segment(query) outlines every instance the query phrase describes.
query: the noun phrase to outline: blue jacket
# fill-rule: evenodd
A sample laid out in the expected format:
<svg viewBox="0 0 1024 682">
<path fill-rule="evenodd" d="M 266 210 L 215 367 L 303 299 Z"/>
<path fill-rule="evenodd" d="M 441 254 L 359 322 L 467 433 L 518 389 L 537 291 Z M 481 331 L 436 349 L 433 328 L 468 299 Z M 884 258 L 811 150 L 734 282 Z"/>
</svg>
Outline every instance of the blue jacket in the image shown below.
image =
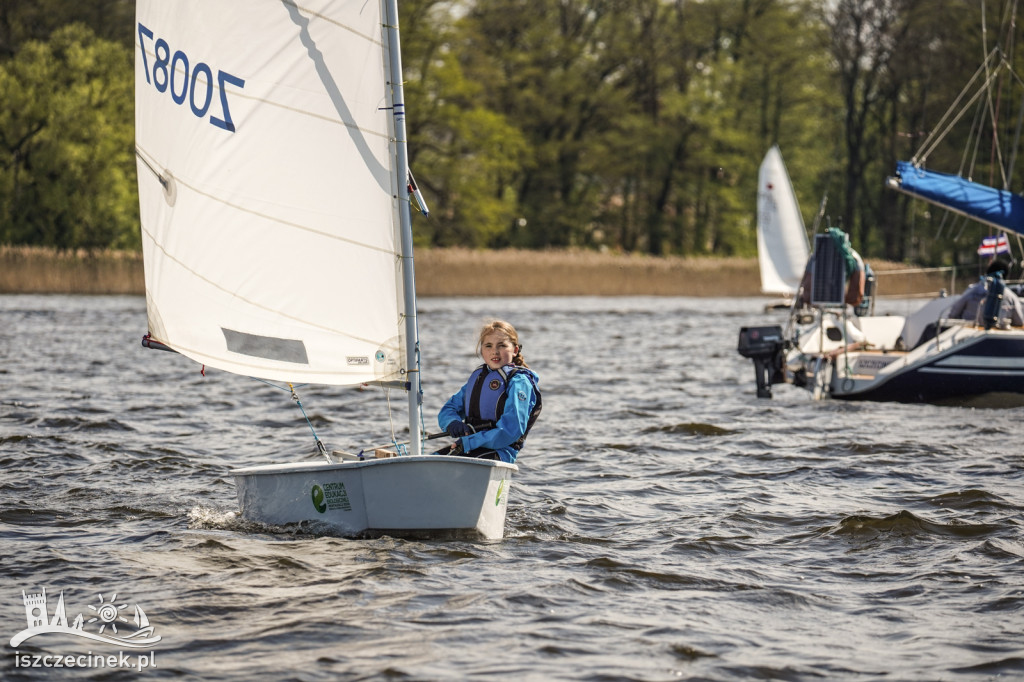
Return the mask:
<svg viewBox="0 0 1024 682">
<path fill-rule="evenodd" d="M 539 378 L 537 374 L 528 368 L 508 366 L 503 369 L 510 376 L 506 385 L 501 386 L 506 396 L 503 407 L 493 427 L 460 438 L 464 452 L 480 449 L 494 450 L 502 461 L 514 464 L 519 450 L 518 442 L 525 437 L 531 421 L 531 416 L 539 402 L 539 391 L 535 388 Z M 476 378 L 480 370 L 476 370 L 460 391 L 449 399 L 439 412 L 438 423 L 443 430 L 452 422 L 467 420 Z M 495 401 L 480 400 L 493 406 Z"/>
</svg>

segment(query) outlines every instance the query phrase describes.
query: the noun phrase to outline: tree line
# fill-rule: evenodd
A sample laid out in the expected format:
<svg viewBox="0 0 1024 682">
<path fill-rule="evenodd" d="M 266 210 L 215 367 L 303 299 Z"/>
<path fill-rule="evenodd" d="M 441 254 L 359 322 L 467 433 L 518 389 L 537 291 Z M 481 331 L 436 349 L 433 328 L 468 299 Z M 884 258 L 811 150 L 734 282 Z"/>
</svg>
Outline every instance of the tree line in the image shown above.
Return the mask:
<svg viewBox="0 0 1024 682">
<path fill-rule="evenodd" d="M 752 255 L 755 251 L 757 168 L 770 145 L 780 144 L 807 223 L 842 227 L 865 256 L 934 264 L 969 261 L 984 229 L 883 187 L 898 159 L 910 159 L 991 50 L 1015 67 L 1015 0 L 448 0 L 400 0 L 411 165 L 433 213 L 414 222 L 416 243 L 422 246 L 603 248 L 660 255 Z M 0 243 L 76 248 L 139 248 L 133 128 L 134 3 L 119 0 L 4 0 L 0 13 Z M 1021 89 L 1010 68 L 929 156 L 928 166 L 1014 188 L 1012 144 L 1019 137 Z"/>
</svg>

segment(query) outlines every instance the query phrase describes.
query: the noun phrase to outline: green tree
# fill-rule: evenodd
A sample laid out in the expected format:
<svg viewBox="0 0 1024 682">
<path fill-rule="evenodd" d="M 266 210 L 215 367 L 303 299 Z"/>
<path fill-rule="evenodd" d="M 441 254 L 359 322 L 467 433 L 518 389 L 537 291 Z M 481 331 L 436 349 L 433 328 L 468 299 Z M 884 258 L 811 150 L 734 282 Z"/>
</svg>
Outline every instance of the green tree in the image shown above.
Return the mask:
<svg viewBox="0 0 1024 682">
<path fill-rule="evenodd" d="M 734 100 L 740 127 L 755 131 L 754 143 L 757 154 L 746 158 L 758 163 L 769 147 L 776 143 L 782 149 L 808 231 L 813 228 L 821 204 L 835 189 L 842 170 L 841 115 L 836 94 L 836 75 L 829 57 L 827 27 L 814 9 L 819 3 L 801 0 L 794 2 L 767 2 L 751 17 L 749 29 L 740 43 L 737 58 L 743 68 Z M 756 243 L 754 235 L 756 184 L 756 167 L 747 166 L 742 185 L 747 202 L 742 224 L 743 253 L 752 253 Z"/>
<path fill-rule="evenodd" d="M 414 224 L 416 243 L 443 246 L 483 247 L 500 243 L 516 216 L 518 198 L 514 184 L 526 147 L 521 134 L 502 113 L 484 106 L 483 91 L 487 80 L 468 78 L 453 47 L 460 39 L 449 3 L 433 0 L 413 0 L 402 4 L 402 34 L 403 62 L 409 112 L 410 164 L 433 212 L 428 221 L 416 220 Z"/>
<path fill-rule="evenodd" d="M 124 46 L 100 39 L 82 24 L 73 24 L 55 31 L 48 42 L 28 41 L 13 58 L 0 65 L 0 156 L 0 242 L 37 244 L 63 248 L 138 247 L 132 114 L 131 54 Z"/>
<path fill-rule="evenodd" d="M 628 249 L 642 248 L 652 253 L 715 254 L 751 254 L 755 250 L 754 225 L 757 168 L 764 152 L 773 142 L 782 144 L 793 167 L 809 169 L 808 180 L 828 175 L 822 169 L 835 161 L 827 126 L 821 123 L 829 105 L 826 93 L 831 71 L 822 55 L 824 25 L 807 18 L 807 3 L 778 0 L 739 3 L 721 0 L 698 3 L 672 4 L 639 0 L 630 9 L 633 30 L 620 57 L 629 70 L 622 82 L 629 92 L 628 100 L 637 104 L 616 132 L 615 153 L 605 160 L 621 179 L 621 201 L 612 201 L 602 220 L 614 219 L 618 205 L 624 208 L 619 213 L 621 245 Z M 797 187 L 808 197 L 820 190 L 818 184 L 805 183 Z"/>
<path fill-rule="evenodd" d="M 1000 147 L 1010 150 L 1020 109 L 1020 89 L 1014 94 L 1003 86 L 1019 81 L 1008 69 L 990 95 L 979 98 L 973 111 L 965 113 L 959 125 L 949 128 L 928 152 L 920 147 L 941 121 L 990 50 L 997 45 L 1010 51 L 998 53 L 1012 62 L 1012 47 L 1020 38 L 1011 12 L 999 1 L 970 6 L 955 0 L 874 0 L 859 2 L 842 0 L 826 16 L 832 35 L 829 46 L 840 70 L 841 96 L 845 105 L 842 221 L 862 253 L 900 261 L 912 257 L 930 264 L 946 264 L 958 260 L 954 244 L 963 236 L 967 260 L 976 260 L 974 249 L 987 228 L 886 188 L 885 178 L 894 173 L 896 161 L 914 159 L 932 169 L 961 174 L 1000 188 L 1012 172 L 1012 161 L 999 171 Z"/>
<path fill-rule="evenodd" d="M 100 38 L 120 43 L 128 49 L 132 49 L 135 6 L 133 0 L 1 0 L 0 5 L 0 62 L 15 55 L 23 43 L 30 41 L 46 41 L 55 30 L 72 23 L 81 23 L 87 26 Z"/>
<path fill-rule="evenodd" d="M 486 106 L 516 125 L 529 150 L 513 182 L 519 213 L 501 244 L 530 247 L 581 245 L 587 242 L 600 206 L 599 159 L 594 153 L 602 132 L 611 129 L 613 120 L 622 113 L 622 98 L 612 86 L 620 67 L 605 48 L 605 40 L 621 16 L 616 2 L 567 0 L 554 4 L 545 0 L 496 0 L 485 3 L 474 3 L 463 20 L 466 39 L 455 48 L 467 74 L 473 81 L 485 84 Z"/>
</svg>

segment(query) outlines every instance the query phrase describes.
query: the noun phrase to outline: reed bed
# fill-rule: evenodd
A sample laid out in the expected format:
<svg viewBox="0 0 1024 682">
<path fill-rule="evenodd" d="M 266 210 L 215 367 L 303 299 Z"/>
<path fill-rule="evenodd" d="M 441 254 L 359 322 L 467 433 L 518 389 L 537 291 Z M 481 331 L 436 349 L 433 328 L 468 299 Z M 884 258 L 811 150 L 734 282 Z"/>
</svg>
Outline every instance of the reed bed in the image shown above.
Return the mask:
<svg viewBox="0 0 1024 682">
<path fill-rule="evenodd" d="M 425 250 L 416 256 L 417 290 L 428 296 L 448 296 L 469 295 L 492 296 L 508 295 L 513 296 L 540 295 L 563 296 L 589 295 L 602 296 L 637 295 L 690 296 L 746 296 L 759 294 L 759 277 L 756 259 L 655 257 L 579 251 L 527 251 L 523 250 L 475 251 L 464 249 Z"/>
<path fill-rule="evenodd" d="M 11 294 L 144 294 L 142 253 L 120 251 L 60 251 L 46 248 L 22 246 L 0 246 L 0 293 Z"/>
<path fill-rule="evenodd" d="M 880 262 L 870 261 L 876 276 L 876 293 L 878 297 L 900 298 L 934 296 L 944 289 L 948 294 L 959 293 L 973 280 L 966 279 L 969 274 L 966 269 L 944 268 L 909 268 L 904 264 L 888 262 Z"/>
<path fill-rule="evenodd" d="M 713 296 L 760 296 L 760 281 L 756 258 L 701 258 L 657 257 L 569 250 L 555 251 L 440 249 L 420 249 L 416 259 L 417 289 L 419 296 L 605 296 L 642 295 L 706 297 Z M 1 246 L 0 251 L 0 294 L 113 294 L 144 295 L 142 258 L 139 253 L 114 251 L 92 252 L 62 252 L 37 247 Z M 949 272 L 934 271 L 916 274 L 904 274 L 905 265 L 871 262 L 878 276 L 880 295 L 909 296 L 935 292 L 949 286 Z"/>
</svg>

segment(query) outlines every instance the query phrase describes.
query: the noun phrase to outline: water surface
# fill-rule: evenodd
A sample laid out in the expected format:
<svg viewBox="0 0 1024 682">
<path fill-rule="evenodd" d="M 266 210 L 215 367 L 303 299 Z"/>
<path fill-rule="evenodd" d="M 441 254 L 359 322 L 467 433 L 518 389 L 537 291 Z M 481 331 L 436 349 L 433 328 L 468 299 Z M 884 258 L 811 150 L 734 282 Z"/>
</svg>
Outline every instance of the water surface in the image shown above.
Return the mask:
<svg viewBox="0 0 1024 682">
<path fill-rule="evenodd" d="M 457 680 L 489 676 L 531 680 L 986 680 L 1024 677 L 1023 409 L 994 410 L 895 404 L 813 402 L 799 389 L 776 386 L 773 400 L 756 399 L 752 364 L 735 353 L 739 326 L 767 323 L 760 299 L 613 298 L 425 299 L 420 316 L 428 422 L 475 365 L 475 330 L 489 316 L 505 317 L 519 327 L 528 363 L 541 375 L 545 411 L 520 459 L 503 542 L 346 539 L 254 526 L 236 519 L 232 467 L 316 457 L 309 426 L 286 392 L 259 382 L 200 367 L 175 354 L 144 350 L 145 302 L 137 297 L 0 296 L 0 623 L 5 624 L 4 679 L 372 679 Z M 23 595 L 44 589 L 53 604 L 63 590 L 69 618 L 113 596 L 142 606 L 162 640 L 153 649 L 154 670 L 25 669 L 6 641 L 25 627 Z M 299 392 L 314 427 L 330 448 L 357 448 L 389 438 L 388 396 L 373 389 L 305 387 Z M 31 638 L 16 651 L 36 655 L 115 651 L 52 633 Z M 404 429 L 404 395 L 390 395 L 395 425 Z"/>
</svg>

